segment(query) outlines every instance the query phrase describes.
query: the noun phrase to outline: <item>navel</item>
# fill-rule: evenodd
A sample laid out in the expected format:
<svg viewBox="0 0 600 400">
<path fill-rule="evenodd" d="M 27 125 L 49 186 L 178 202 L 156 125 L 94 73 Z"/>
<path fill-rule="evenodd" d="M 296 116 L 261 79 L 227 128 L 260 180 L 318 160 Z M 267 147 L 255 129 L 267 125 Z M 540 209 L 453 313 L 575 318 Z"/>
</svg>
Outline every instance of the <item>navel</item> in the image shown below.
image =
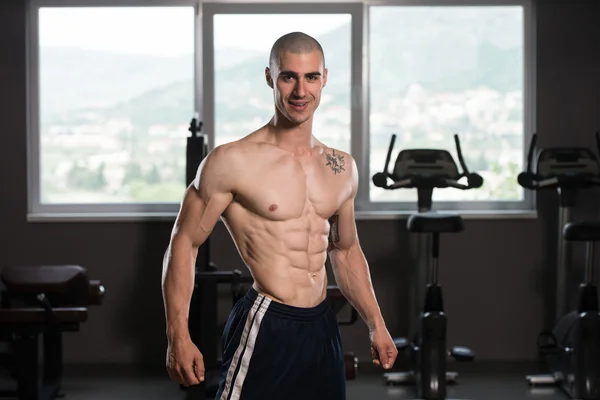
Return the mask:
<svg viewBox="0 0 600 400">
<path fill-rule="evenodd" d="M 269 211 L 273 212 L 277 210 L 278 208 L 278 206 L 276 204 L 272 204 L 271 206 L 270 204 Z"/>
</svg>

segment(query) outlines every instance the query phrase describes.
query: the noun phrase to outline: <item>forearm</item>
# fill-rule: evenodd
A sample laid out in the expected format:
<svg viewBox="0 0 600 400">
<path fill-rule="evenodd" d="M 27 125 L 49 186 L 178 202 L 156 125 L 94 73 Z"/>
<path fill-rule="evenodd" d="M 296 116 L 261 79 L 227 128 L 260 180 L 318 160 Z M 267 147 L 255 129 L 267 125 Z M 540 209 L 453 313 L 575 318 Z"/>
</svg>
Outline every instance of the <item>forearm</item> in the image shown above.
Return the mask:
<svg viewBox="0 0 600 400">
<path fill-rule="evenodd" d="M 194 285 L 195 276 L 195 260 L 197 253 L 197 248 L 193 248 L 191 245 L 174 241 L 167 250 L 163 262 L 162 288 L 165 311 L 166 323 L 166 332 L 168 340 L 184 337 L 189 337 L 188 321 L 189 317 L 189 307 Z"/>
<path fill-rule="evenodd" d="M 346 250 L 335 249 L 330 254 L 330 259 L 338 287 L 342 293 L 353 307 L 355 308 L 370 330 L 374 330 L 385 325 L 374 291 L 371 280 L 368 264 L 359 246 L 355 245 Z"/>
</svg>

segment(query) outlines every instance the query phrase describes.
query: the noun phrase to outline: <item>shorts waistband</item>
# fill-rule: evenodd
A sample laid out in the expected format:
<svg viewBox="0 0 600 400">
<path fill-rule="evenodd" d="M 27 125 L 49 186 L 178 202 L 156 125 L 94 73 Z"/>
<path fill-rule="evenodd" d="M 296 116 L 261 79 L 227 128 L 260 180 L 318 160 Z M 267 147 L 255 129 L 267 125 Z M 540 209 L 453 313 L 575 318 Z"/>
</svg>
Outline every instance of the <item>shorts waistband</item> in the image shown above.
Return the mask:
<svg viewBox="0 0 600 400">
<path fill-rule="evenodd" d="M 313 307 L 298 307 L 285 304 L 275 301 L 259 293 L 252 287 L 251 287 L 244 298 L 251 303 L 250 304 L 258 302 L 259 305 L 267 314 L 282 318 L 300 321 L 313 321 L 318 319 L 324 315 L 327 311 L 331 310 L 331 306 L 329 298 L 326 297 L 321 303 Z"/>
</svg>

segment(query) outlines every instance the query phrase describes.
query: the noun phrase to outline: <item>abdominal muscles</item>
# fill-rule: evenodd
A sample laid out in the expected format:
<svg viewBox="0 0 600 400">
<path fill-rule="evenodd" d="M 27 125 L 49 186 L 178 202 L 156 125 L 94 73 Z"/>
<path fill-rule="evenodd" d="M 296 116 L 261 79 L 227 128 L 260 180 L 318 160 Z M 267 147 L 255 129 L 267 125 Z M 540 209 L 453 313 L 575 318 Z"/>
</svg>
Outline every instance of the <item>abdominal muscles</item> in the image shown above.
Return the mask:
<svg viewBox="0 0 600 400">
<path fill-rule="evenodd" d="M 238 204 L 232 204 L 225 216 L 225 221 L 243 260 L 253 274 L 256 289 L 278 301 L 300 307 L 313 307 L 323 300 L 327 283 L 325 267 L 329 223 L 315 212 L 311 204 L 307 202 L 300 216 L 296 218 L 280 220 L 274 220 L 263 217 L 249 211 Z"/>
</svg>

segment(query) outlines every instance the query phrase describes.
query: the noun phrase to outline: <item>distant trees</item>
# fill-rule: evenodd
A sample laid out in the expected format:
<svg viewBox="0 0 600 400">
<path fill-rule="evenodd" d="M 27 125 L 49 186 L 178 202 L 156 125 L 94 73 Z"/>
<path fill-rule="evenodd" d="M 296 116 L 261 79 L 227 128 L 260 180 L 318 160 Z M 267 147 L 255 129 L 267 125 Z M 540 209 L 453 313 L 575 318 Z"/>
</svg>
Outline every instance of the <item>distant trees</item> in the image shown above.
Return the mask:
<svg viewBox="0 0 600 400">
<path fill-rule="evenodd" d="M 88 190 L 101 190 L 106 186 L 107 182 L 104 174 L 105 168 L 105 163 L 103 162 L 99 164 L 96 168 L 90 168 L 86 162 L 78 162 L 73 164 L 67 175 L 67 181 L 68 185 L 74 188 Z"/>
<path fill-rule="evenodd" d="M 80 161 L 73 164 L 67 174 L 67 182 L 69 186 L 75 189 L 92 190 L 100 190 L 105 188 L 107 184 L 105 173 L 105 163 L 103 162 L 93 169 L 87 162 Z M 130 162 L 125 167 L 124 175 L 122 181 L 122 185 L 127 185 L 137 181 L 148 181 L 148 183 L 158 183 L 160 180 L 160 175 L 154 164 L 147 174 L 143 173 L 141 166 L 139 162 Z"/>
</svg>

